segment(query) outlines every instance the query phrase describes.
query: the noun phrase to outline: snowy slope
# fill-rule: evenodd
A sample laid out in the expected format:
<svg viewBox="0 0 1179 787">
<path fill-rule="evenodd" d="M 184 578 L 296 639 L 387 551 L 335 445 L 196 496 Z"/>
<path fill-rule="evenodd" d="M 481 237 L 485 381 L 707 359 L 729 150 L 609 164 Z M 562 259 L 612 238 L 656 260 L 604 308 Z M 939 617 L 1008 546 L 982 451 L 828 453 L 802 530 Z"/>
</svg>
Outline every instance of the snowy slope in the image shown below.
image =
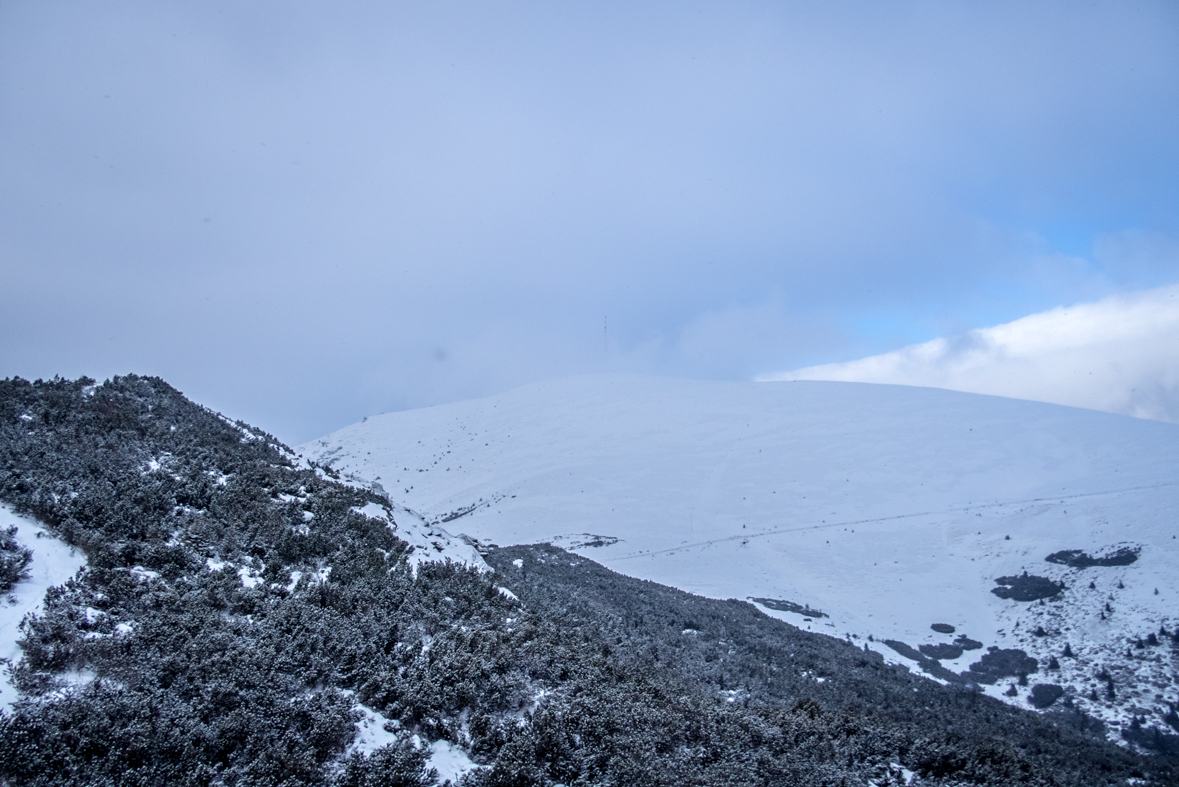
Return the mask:
<svg viewBox="0 0 1179 787">
<path fill-rule="evenodd" d="M 1065 407 L 924 388 L 828 382 L 723 383 L 599 375 L 534 385 L 486 399 L 373 417 L 298 448 L 306 457 L 382 487 L 425 523 L 498 545 L 551 541 L 621 572 L 716 598 L 769 598 L 827 614 L 819 617 L 765 608 L 766 612 L 809 629 L 867 642 L 893 660 L 916 665 L 880 642 L 889 638 L 916 647 L 968 637 L 990 647 L 1022 649 L 1041 663 L 1028 682 L 1061 684 L 1079 707 L 1117 725 L 1138 715 L 1159 726 L 1170 702 L 1178 701 L 1173 647 L 1147 644 L 1147 635 L 1179 626 L 1179 426 Z M 1026 572 L 1066 584 L 1067 590 L 1044 602 L 1005 600 L 992 593 L 996 579 Z M 1122 547 L 1138 553 L 1132 565 L 1077 568 L 1044 561 L 1049 553 L 1078 549 L 1098 558 Z M 1007 677 L 984 690 L 1025 707 L 1029 691 Z M 940 663 L 961 673 L 988 651 L 975 648 Z M 930 630 L 934 623 L 954 626 L 953 635 Z M 1076 657 L 1062 657 L 1066 643 Z M 1061 668 L 1046 668 L 1055 655 Z"/>
<path fill-rule="evenodd" d="M 468 565 L 482 571 L 490 570 L 475 546 L 462 536 L 456 537 L 416 512 L 390 501 L 386 506 L 370 503 L 355 510 L 370 518 L 378 519 L 388 524 L 400 538 L 412 547 L 408 560 L 415 572 L 421 563 L 429 561 L 451 561 Z M 379 482 L 368 482 L 358 479 L 343 479 L 372 489 L 382 495 L 389 496 Z"/>
<path fill-rule="evenodd" d="M 63 584 L 76 574 L 85 564 L 84 555 L 48 533 L 31 520 L 17 515 L 6 505 L 0 504 L 0 529 L 17 526 L 17 542 L 33 552 L 32 559 L 27 568 L 28 575 L 7 594 L 0 597 L 0 709 L 7 710 L 17 698 L 16 690 L 9 681 L 8 667 L 17 663 L 22 655 L 17 642 L 20 636 L 19 625 L 26 615 L 39 609 L 47 590 L 51 587 Z"/>
</svg>

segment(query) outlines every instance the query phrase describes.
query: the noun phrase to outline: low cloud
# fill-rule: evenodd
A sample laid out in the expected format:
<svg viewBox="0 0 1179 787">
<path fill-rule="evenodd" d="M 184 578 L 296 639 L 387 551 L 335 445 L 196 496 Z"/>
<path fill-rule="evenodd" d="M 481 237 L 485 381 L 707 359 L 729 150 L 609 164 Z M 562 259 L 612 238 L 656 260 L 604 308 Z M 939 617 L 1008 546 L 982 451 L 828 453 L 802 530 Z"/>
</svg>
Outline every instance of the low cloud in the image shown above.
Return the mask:
<svg viewBox="0 0 1179 787">
<path fill-rule="evenodd" d="M 758 377 L 763 381 L 804 380 L 831 380 L 923 386 L 1047 402 L 1128 415 L 1141 418 L 1179 423 L 1179 286 L 1173 285 L 1151 290 L 1108 297 L 1100 301 L 1052 309 L 997 326 L 972 331 L 849 362 L 822 365 Z"/>
<path fill-rule="evenodd" d="M 370 414 L 492 394 L 530 381 L 605 370 L 744 380 L 759 372 L 863 355 L 914 340 L 1007 320 L 1046 308 L 1179 282 L 1176 140 L 1179 136 L 1179 5 L 1172 1 L 1063 3 L 1059 0 L 867 3 L 749 2 L 361 2 L 179 0 L 0 2 L 0 274 L 0 376 L 158 374 L 196 400 L 298 445 Z M 884 346 L 880 328 L 904 337 Z"/>
</svg>

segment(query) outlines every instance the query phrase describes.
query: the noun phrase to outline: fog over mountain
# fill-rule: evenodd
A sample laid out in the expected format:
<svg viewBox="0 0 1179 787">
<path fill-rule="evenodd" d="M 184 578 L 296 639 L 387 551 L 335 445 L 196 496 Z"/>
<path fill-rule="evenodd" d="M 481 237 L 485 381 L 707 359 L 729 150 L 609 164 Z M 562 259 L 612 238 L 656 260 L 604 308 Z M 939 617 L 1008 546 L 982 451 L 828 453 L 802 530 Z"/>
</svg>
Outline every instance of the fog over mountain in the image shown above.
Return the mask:
<svg viewBox="0 0 1179 787">
<path fill-rule="evenodd" d="M 157 374 L 206 403 L 298 444 L 375 413 L 483 396 L 564 375 L 610 371 L 728 380 L 861 358 L 1070 305 L 1178 282 L 1179 11 L 1173 2 L 766 2 L 421 3 L 197 2 L 15 2 L 0 4 L 0 269 L 0 374 L 27 378 Z"/>
</svg>

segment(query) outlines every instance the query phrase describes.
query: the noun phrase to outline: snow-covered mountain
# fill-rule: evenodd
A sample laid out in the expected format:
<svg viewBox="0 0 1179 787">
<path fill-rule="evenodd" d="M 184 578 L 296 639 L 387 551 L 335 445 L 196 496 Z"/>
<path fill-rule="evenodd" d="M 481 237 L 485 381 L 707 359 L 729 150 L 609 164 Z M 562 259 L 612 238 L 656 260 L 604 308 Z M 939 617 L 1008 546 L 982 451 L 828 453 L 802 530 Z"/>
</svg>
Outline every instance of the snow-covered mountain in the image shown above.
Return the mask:
<svg viewBox="0 0 1179 787">
<path fill-rule="evenodd" d="M 852 639 L 946 680 L 979 681 L 988 694 L 1030 708 L 1032 693 L 1015 676 L 1035 670 L 1025 682 L 1064 688 L 1065 700 L 1118 728 L 1139 720 L 1165 729 L 1179 695 L 1171 636 L 1179 624 L 1179 426 L 1066 407 L 925 388 L 829 382 L 727 383 L 597 375 L 537 384 L 485 399 L 372 417 L 296 449 L 306 457 L 380 489 L 422 527 L 501 545 L 548 542 L 580 553 L 617 571 L 714 598 L 757 599 L 767 613 L 812 630 Z M 1054 688 L 1038 693 L 1035 705 L 1056 699 Z"/>
</svg>

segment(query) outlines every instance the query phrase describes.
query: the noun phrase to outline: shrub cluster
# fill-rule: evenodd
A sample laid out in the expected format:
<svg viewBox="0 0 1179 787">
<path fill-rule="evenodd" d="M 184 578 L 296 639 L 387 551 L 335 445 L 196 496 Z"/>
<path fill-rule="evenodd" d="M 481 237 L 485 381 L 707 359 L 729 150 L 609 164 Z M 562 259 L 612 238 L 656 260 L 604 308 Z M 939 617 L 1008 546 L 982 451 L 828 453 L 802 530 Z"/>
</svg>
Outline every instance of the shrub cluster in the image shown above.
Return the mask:
<svg viewBox="0 0 1179 787">
<path fill-rule="evenodd" d="M 28 549 L 20 546 L 15 539 L 17 529 L 14 525 L 6 529 L 0 529 L 0 594 L 4 594 L 11 590 L 16 583 L 27 576 L 27 568 L 33 553 Z"/>
</svg>

